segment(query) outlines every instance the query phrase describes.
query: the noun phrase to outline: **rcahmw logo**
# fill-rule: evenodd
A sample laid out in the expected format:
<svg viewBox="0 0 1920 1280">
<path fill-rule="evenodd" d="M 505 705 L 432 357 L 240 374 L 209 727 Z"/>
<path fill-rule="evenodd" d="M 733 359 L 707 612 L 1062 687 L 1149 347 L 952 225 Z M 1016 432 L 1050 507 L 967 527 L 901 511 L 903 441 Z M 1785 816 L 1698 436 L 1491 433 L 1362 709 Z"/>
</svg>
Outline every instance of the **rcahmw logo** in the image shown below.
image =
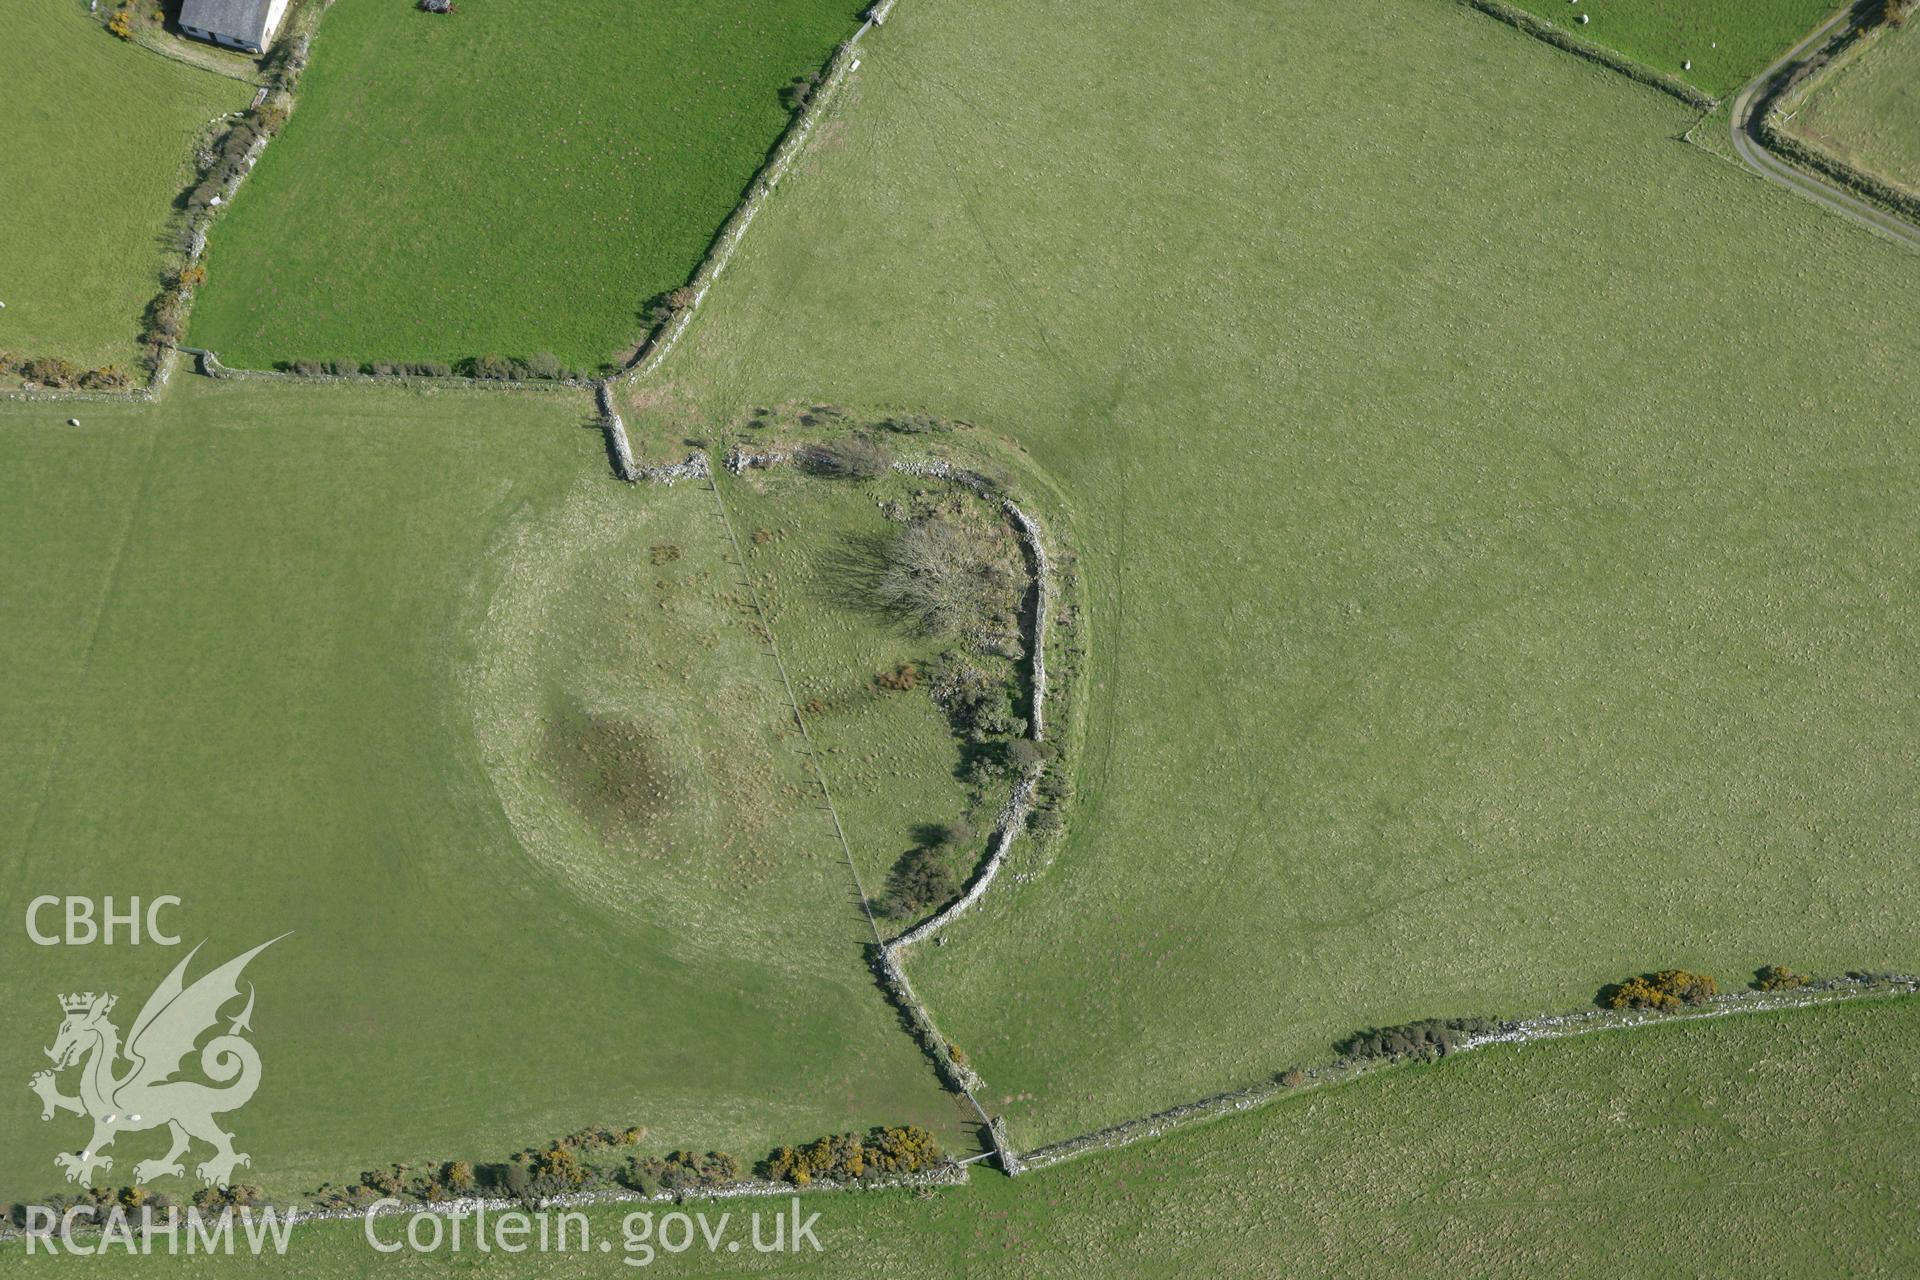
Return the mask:
<svg viewBox="0 0 1920 1280">
<path fill-rule="evenodd" d="M 258 945 L 188 985 L 184 978 L 199 945 L 180 962 L 145 1002 L 123 1039 L 111 1016 L 118 999 L 111 994 L 88 992 L 60 996 L 63 1019 L 53 1045 L 45 1051 L 54 1068 L 33 1074 L 28 1086 L 41 1099 L 43 1121 L 63 1112 L 91 1118 L 94 1131 L 82 1149 L 60 1153 L 53 1161 L 69 1181 L 91 1187 L 96 1170 L 111 1170 L 114 1160 L 103 1152 L 120 1134 L 166 1127 L 171 1143 L 164 1155 L 135 1164 L 131 1181 L 138 1184 L 185 1173 L 181 1160 L 196 1140 L 214 1148 L 194 1171 L 209 1187 L 230 1185 L 235 1168 L 252 1162 L 214 1118 L 237 1110 L 252 1098 L 262 1077 L 259 1054 L 243 1034 L 250 1031 L 255 992 L 248 983 L 244 1007 L 199 1051 L 199 1070 L 212 1084 L 176 1078 L 201 1036 L 220 1022 L 222 1009 L 240 997 L 240 977 L 247 964 L 277 938 Z M 61 1093 L 59 1075 L 77 1068 L 76 1094 Z"/>
</svg>

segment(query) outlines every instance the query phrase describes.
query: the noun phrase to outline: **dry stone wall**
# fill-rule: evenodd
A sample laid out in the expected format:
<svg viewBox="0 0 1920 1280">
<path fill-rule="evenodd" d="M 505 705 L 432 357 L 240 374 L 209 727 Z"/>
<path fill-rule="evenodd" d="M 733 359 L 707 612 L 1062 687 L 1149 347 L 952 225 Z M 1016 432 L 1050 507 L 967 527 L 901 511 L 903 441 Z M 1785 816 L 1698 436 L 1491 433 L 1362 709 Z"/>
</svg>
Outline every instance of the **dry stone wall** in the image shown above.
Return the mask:
<svg viewBox="0 0 1920 1280">
<path fill-rule="evenodd" d="M 980 901 L 1000 874 L 1009 851 L 1022 832 L 1047 765 L 1043 759 L 1026 767 L 997 818 L 984 857 L 960 896 L 941 911 L 873 949 L 874 971 L 945 1083 L 968 1099 L 990 1138 L 998 1164 L 1011 1176 L 1023 1168 L 1021 1157 L 1008 1142 L 1003 1119 L 988 1114 L 975 1095 L 983 1082 L 970 1067 L 955 1059 L 947 1041 L 907 978 L 902 960 L 912 946 L 933 937 Z M 938 457 L 894 460 L 891 468 L 900 474 L 945 480 L 963 485 L 989 500 L 997 500 L 1020 540 L 1033 572 L 1035 596 L 1027 645 L 1032 663 L 1027 736 L 1037 742 L 1044 739 L 1045 653 L 1049 612 L 1051 564 L 1040 525 L 981 474 Z M 806 448 L 754 450 L 735 443 L 722 464 L 731 476 L 805 460 Z M 612 415 L 610 392 L 602 388 L 603 413 Z M 705 476 L 706 456 L 696 455 L 683 468 L 697 461 Z M 651 472 L 672 471 L 677 468 L 653 468 Z"/>
<path fill-rule="evenodd" d="M 1009 850 L 1024 828 L 1036 787 L 1045 770 L 1045 762 L 1037 762 L 1025 771 L 1002 810 L 989 841 L 988 853 L 964 892 L 943 910 L 902 933 L 884 945 L 889 954 L 896 954 L 938 933 L 979 902 L 998 875 Z"/>
<path fill-rule="evenodd" d="M 634 483 L 638 478 L 637 469 L 623 421 L 616 408 L 609 383 L 603 380 L 596 386 L 596 394 L 602 417 L 609 455 L 617 475 L 625 482 Z"/>
<path fill-rule="evenodd" d="M 1461 0 L 1465 4 L 1544 42 L 1666 93 L 1701 111 L 1712 111 L 1717 104 L 1717 100 L 1686 82 L 1636 61 L 1501 0 Z"/>
<path fill-rule="evenodd" d="M 711 479 L 710 461 L 705 453 L 696 451 L 679 463 L 640 468 L 636 474 L 636 478 L 654 483 L 671 484 L 684 480 L 701 479 Z"/>
<path fill-rule="evenodd" d="M 804 107 L 796 115 L 770 157 L 748 188 L 748 195 L 726 220 L 708 253 L 686 286 L 694 291 L 690 304 L 680 308 L 647 339 L 622 378 L 635 383 L 654 372 L 680 339 L 759 212 L 806 145 L 816 125 L 859 59 L 856 51 L 867 31 L 891 11 L 893 0 L 882 0 L 859 29 L 836 49 L 821 80 Z"/>
<path fill-rule="evenodd" d="M 1912 975 L 1887 975 L 1879 977 L 1831 979 L 1788 991 L 1732 993 L 1710 1000 L 1704 1006 L 1675 1013 L 1593 1009 L 1574 1013 L 1510 1020 L 1484 1035 L 1470 1039 L 1452 1052 L 1468 1052 L 1495 1044 L 1526 1043 L 1656 1024 L 1805 1007 L 1862 998 L 1910 996 L 1920 992 L 1920 979 Z M 1040 1168 L 1094 1152 L 1116 1148 L 1161 1135 L 1174 1129 L 1257 1108 L 1282 1095 L 1351 1080 L 1392 1065 L 1388 1059 L 1338 1062 L 1300 1071 L 1300 1083 L 1289 1086 L 1274 1079 L 1247 1088 L 1220 1093 L 1024 1153 L 1021 1159 L 1027 1169 Z"/>
</svg>

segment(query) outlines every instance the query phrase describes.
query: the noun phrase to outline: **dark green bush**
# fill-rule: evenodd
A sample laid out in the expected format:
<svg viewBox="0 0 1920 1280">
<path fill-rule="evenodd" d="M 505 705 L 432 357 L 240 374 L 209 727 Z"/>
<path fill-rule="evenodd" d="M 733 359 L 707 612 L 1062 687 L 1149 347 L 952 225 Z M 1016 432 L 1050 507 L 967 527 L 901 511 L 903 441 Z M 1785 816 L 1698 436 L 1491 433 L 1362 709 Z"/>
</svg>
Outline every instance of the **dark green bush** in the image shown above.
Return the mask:
<svg viewBox="0 0 1920 1280">
<path fill-rule="evenodd" d="M 1028 817 L 1027 826 L 1028 831 L 1037 838 L 1046 839 L 1056 836 L 1064 829 L 1064 816 L 1058 807 L 1048 805 L 1031 811 Z"/>
<path fill-rule="evenodd" d="M 1473 1038 L 1491 1032 L 1496 1025 L 1487 1018 L 1432 1019 L 1382 1028 L 1373 1028 L 1358 1032 L 1337 1044 L 1336 1050 L 1348 1058 L 1359 1060 L 1380 1059 L 1397 1060 L 1410 1057 L 1433 1058 L 1445 1056 Z"/>
<path fill-rule="evenodd" d="M 383 1170 L 362 1171 L 359 1183 L 383 1195 L 391 1196 L 400 1194 L 405 1185 L 403 1166 L 395 1165 Z"/>
<path fill-rule="evenodd" d="M 83 389 L 96 390 L 118 390 L 130 384 L 131 379 L 116 366 L 108 365 L 85 372 L 80 376 L 79 384 Z"/>
<path fill-rule="evenodd" d="M 259 1206 L 265 1201 L 260 1187 L 249 1185 L 233 1185 L 226 1187 L 204 1187 L 195 1192 L 192 1198 L 192 1205 L 204 1212 L 216 1212 L 225 1208 L 246 1208 Z"/>
<path fill-rule="evenodd" d="M 262 135 L 269 136 L 277 134 L 284 125 L 289 113 L 284 99 L 271 99 L 253 110 L 252 117 L 253 125 Z"/>
<path fill-rule="evenodd" d="M 702 1154 L 687 1150 L 671 1152 L 665 1157 L 635 1157 L 628 1160 L 614 1176 L 620 1184 L 648 1196 L 663 1190 L 676 1193 L 718 1187 L 737 1180 L 742 1175 L 739 1161 L 728 1152 L 710 1151 Z"/>
<path fill-rule="evenodd" d="M 794 77 L 781 91 L 783 102 L 790 111 L 797 112 L 805 108 L 811 100 L 821 81 L 821 72 L 817 69 Z"/>
<path fill-rule="evenodd" d="M 1057 753 L 1052 743 L 1038 742 L 1025 738 L 1018 738 L 1009 743 L 1007 749 L 1009 763 L 1016 772 L 1023 773 L 1034 766 L 1052 761 Z"/>
<path fill-rule="evenodd" d="M 1796 973 L 1787 967 L 1779 964 L 1770 964 L 1756 970 L 1754 979 L 1751 984 L 1752 989 L 1759 991 L 1769 991 L 1790 989 L 1802 987 L 1808 984 L 1810 980 L 1809 975 Z"/>
<path fill-rule="evenodd" d="M 187 311 L 186 300 L 178 287 L 168 287 L 149 304 L 143 339 L 152 344 L 173 345 L 183 336 Z"/>
<path fill-rule="evenodd" d="M 636 1157 L 628 1160 L 618 1174 L 619 1181 L 628 1188 L 644 1196 L 652 1196 L 662 1189 L 658 1172 L 653 1166 L 659 1163 L 645 1158 Z"/>
<path fill-rule="evenodd" d="M 1007 681 L 995 677 L 959 653 L 950 651 L 942 654 L 934 668 L 931 691 L 932 699 L 946 714 L 956 732 L 976 742 L 986 736 L 1009 732 L 1013 726 Z"/>
<path fill-rule="evenodd" d="M 959 891 L 960 881 L 951 864 L 950 846 L 942 844 L 917 847 L 899 858 L 890 874 L 887 891 L 881 903 L 884 913 L 896 919 L 907 919 L 945 902 Z"/>
</svg>

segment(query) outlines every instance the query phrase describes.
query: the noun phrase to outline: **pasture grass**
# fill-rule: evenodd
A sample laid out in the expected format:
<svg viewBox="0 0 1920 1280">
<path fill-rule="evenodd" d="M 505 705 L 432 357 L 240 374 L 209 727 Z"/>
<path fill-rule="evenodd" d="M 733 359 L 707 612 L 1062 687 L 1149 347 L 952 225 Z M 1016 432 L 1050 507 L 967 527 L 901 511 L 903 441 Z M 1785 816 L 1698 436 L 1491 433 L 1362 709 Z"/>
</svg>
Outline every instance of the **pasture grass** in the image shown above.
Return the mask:
<svg viewBox="0 0 1920 1280">
<path fill-rule="evenodd" d="M 1910 1155 L 1920 1072 L 1906 1047 L 1920 1031 L 1920 1003 L 1902 1000 L 1695 1022 L 1523 1046 L 1499 1046 L 1431 1065 L 1391 1069 L 1341 1087 L 1281 1100 L 1260 1111 L 1011 1179 L 978 1169 L 970 1185 L 920 1200 L 902 1192 L 805 1197 L 802 1214 L 818 1213 L 822 1252 L 761 1256 L 750 1251 L 653 1253 L 648 1273 L 695 1275 L 1081 1276 L 1348 1276 L 1398 1273 L 1419 1260 L 1448 1274 L 1518 1276 L 1901 1274 L 1920 1266 L 1920 1241 L 1911 1226 L 1920 1173 Z M 487 1261 L 476 1252 L 376 1255 L 357 1221 L 296 1227 L 284 1268 L 327 1277 L 464 1275 Z M 102 1275 L 252 1275 L 251 1259 L 135 1259 L 114 1253 L 91 1262 Z M 516 1258 L 513 1274 L 552 1278 L 609 1274 L 610 1258 L 593 1250 Z M 685 1205 L 745 1237 L 747 1213 L 781 1205 L 738 1201 Z M 590 1210 L 591 1237 L 620 1247 L 631 1205 Z M 379 1225 L 382 1240 L 400 1239 L 401 1225 Z M 47 1274 L 73 1261 L 46 1259 Z M 652 1205 L 656 1221 L 675 1208 Z"/>
<path fill-rule="evenodd" d="M 493 1159 L 591 1124 L 645 1125 L 644 1149 L 725 1148 L 751 1161 L 775 1144 L 882 1122 L 927 1124 L 964 1150 L 968 1132 L 867 974 L 846 868 L 795 752 L 778 677 L 754 633 L 709 492 L 700 486 L 629 488 L 609 477 L 587 399 L 181 379 L 157 405 L 84 405 L 73 429 L 65 405 L 0 405 L 0 540 L 4 541 L 0 651 L 13 693 L 0 712 L 0 879 L 6 886 L 0 960 L 12 979 L 0 1033 L 20 1096 L 0 1116 L 0 1201 L 61 1190 L 52 1156 L 86 1137 L 74 1116 L 43 1124 L 23 1087 L 59 1023 L 59 992 L 118 992 L 122 1028 L 183 952 L 147 946 L 35 947 L 21 926 L 28 900 L 42 893 L 184 898 L 172 919 L 188 945 L 209 939 L 194 972 L 291 929 L 252 965 L 262 1089 L 226 1122 L 254 1160 L 244 1179 L 289 1195 L 395 1160 Z M 165 1139 L 149 1132 L 119 1140 L 114 1182 Z"/>
<path fill-rule="evenodd" d="M 1716 96 L 1729 96 L 1836 9 L 1835 0 L 1574 0 L 1509 0 L 1513 4 L 1663 72 L 1677 76 Z M 1580 14 L 1588 15 L 1592 21 L 1579 26 Z M 1691 59 L 1691 70 L 1681 69 Z"/>
<path fill-rule="evenodd" d="M 1826 73 L 1798 105 L 1786 128 L 1857 167 L 1877 175 L 1909 191 L 1920 193 L 1920 33 L 1920 24 L 1912 21 L 1898 29 L 1879 29 L 1865 36 L 1865 44 Z"/>
<path fill-rule="evenodd" d="M 320 24 L 295 113 L 212 238 L 208 282 L 194 306 L 192 338 L 241 368 L 299 359 L 457 360 L 490 352 L 511 357 L 551 352 L 565 364 L 590 367 L 615 358 L 642 335 L 648 298 L 683 284 L 790 117 L 780 93 L 792 78 L 817 69 L 858 20 L 852 0 L 651 0 L 612 8 L 587 0 L 474 0 L 447 17 L 380 0 L 338 0 Z"/>
<path fill-rule="evenodd" d="M 874 678 L 911 664 L 929 680 L 941 652 L 952 643 L 930 638 L 874 606 L 869 580 L 897 527 L 879 512 L 880 501 L 906 501 L 913 492 L 951 493 L 953 486 L 895 476 L 860 482 L 808 478 L 786 467 L 721 481 L 745 555 L 826 772 L 864 885 L 877 910 L 894 863 L 926 838 L 928 827 L 951 823 L 968 809 L 968 788 L 960 779 L 962 746 L 931 697 L 928 681 L 911 690 L 885 691 Z M 998 787 L 969 817 L 981 835 L 968 849 L 976 855 L 1003 797 Z M 882 933 L 896 932 L 911 920 L 881 919 Z"/>
<path fill-rule="evenodd" d="M 132 373 L 146 304 L 160 291 L 162 270 L 178 259 L 176 202 L 193 178 L 191 149 L 213 118 L 248 105 L 251 86 L 164 59 L 111 36 L 73 0 L 22 0 L 8 9 L 6 37 L 0 40 L 0 86 L 4 86 L 8 141 L 0 156 L 0 322 L 0 349 L 21 356 L 61 356 L 88 368 L 112 363 Z"/>
<path fill-rule="evenodd" d="M 1363 49 L 1303 3 L 1161 7 L 1139 0 L 1096 27 L 1010 3 L 902 9 L 872 43 L 851 96 L 760 222 L 644 401 L 709 427 L 794 398 L 927 412 L 1016 437 L 1070 499 L 1085 591 L 1089 727 L 1070 830 L 1047 866 L 1021 845 L 986 905 L 910 962 L 916 987 L 980 1071 L 1020 1146 L 1062 1138 L 1314 1060 L 1351 1029 L 1435 1015 L 1556 1010 L 1648 966 L 1685 965 L 1733 982 L 1774 959 L 1817 971 L 1913 964 L 1920 953 L 1908 853 L 1920 838 L 1920 756 L 1900 674 L 1916 662 L 1916 376 L 1899 314 L 1920 284 L 1920 260 L 1676 140 L 1693 116 L 1669 100 L 1440 0 L 1365 1 L 1342 25 L 1371 33 Z M 1780 324 L 1782 299 L 1818 324 Z M 1112 85 L 1140 106 L 1116 121 Z"/>
</svg>

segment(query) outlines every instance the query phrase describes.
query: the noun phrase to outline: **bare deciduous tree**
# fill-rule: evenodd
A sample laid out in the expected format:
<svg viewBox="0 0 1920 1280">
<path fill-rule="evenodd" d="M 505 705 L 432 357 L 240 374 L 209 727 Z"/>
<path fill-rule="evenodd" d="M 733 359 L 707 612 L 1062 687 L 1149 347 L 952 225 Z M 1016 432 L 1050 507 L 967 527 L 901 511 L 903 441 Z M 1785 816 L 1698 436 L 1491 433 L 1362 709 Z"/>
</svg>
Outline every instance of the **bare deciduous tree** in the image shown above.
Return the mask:
<svg viewBox="0 0 1920 1280">
<path fill-rule="evenodd" d="M 911 617 L 926 633 L 970 640 L 997 639 L 1015 627 L 1022 576 L 1020 562 L 1004 538 L 995 538 L 992 527 L 938 514 L 914 520 L 900 529 L 875 589 L 882 603 Z"/>
</svg>

